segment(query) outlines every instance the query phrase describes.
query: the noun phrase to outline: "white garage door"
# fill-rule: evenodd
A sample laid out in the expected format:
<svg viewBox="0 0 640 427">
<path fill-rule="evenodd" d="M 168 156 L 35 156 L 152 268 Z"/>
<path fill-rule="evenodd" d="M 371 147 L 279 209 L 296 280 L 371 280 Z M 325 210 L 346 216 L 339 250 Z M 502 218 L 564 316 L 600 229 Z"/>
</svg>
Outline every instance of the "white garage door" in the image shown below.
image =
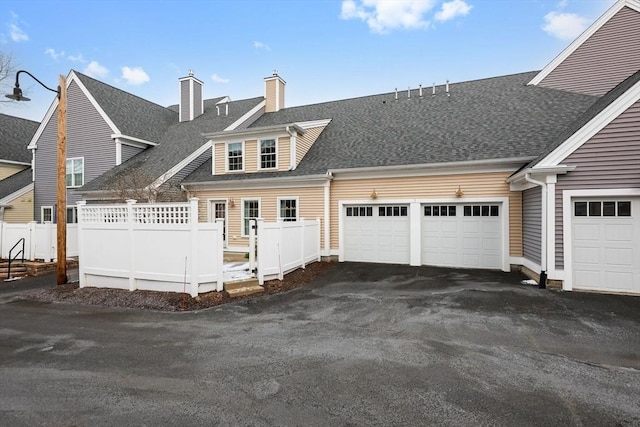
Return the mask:
<svg viewBox="0 0 640 427">
<path fill-rule="evenodd" d="M 501 268 L 502 253 L 501 248 L 502 235 L 501 231 L 500 204 L 428 204 L 422 206 L 422 234 L 421 238 L 422 252 L 422 264 L 429 265 L 455 267 L 496 269 Z"/>
<path fill-rule="evenodd" d="M 572 200 L 572 256 L 573 288 L 580 289 L 621 292 L 640 293 L 640 199 L 622 199 Z"/>
<path fill-rule="evenodd" d="M 344 260 L 349 261 L 404 264 L 409 264 L 410 256 L 409 226 L 408 206 L 404 205 L 360 205 L 344 207 Z"/>
</svg>

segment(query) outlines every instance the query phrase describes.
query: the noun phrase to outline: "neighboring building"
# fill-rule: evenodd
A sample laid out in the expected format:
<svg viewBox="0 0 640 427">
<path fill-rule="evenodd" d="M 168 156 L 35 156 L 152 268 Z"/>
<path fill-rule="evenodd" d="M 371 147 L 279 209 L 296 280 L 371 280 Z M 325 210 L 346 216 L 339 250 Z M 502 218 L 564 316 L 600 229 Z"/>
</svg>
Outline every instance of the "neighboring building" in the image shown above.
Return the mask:
<svg viewBox="0 0 640 427">
<path fill-rule="evenodd" d="M 277 73 L 265 78 L 265 97 L 232 102 L 227 97 L 202 101 L 202 82 L 191 75 L 180 80 L 180 105 L 164 109 L 75 72 L 70 75 L 70 158 L 80 159 L 79 187 L 71 200 L 103 201 L 126 198 L 126 187 L 144 187 L 149 198 L 165 200 L 189 196 L 200 198 L 200 221 L 225 220 L 225 243 L 228 251 L 248 251 L 249 219 L 260 217 L 268 220 L 295 221 L 305 218 L 322 220 L 322 255 L 340 260 L 510 270 L 514 265 L 563 283 L 563 288 L 640 293 L 640 17 L 639 0 L 620 0 L 542 71 L 532 72 L 288 108 L 284 107 L 286 83 Z M 36 150 L 36 213 L 51 204 L 38 189 L 40 181 L 53 173 L 46 170 L 56 125 L 50 119 L 55 103 L 30 147 Z M 101 155 L 104 162 L 92 159 L 93 147 L 110 153 Z M 142 172 L 144 185 L 132 185 Z"/>
<path fill-rule="evenodd" d="M 33 220 L 33 185 L 31 163 L 31 156 L 26 148 L 34 134 L 39 124 L 33 121 L 3 114 L 0 114 L 0 221 L 14 223 L 25 223 Z"/>
</svg>

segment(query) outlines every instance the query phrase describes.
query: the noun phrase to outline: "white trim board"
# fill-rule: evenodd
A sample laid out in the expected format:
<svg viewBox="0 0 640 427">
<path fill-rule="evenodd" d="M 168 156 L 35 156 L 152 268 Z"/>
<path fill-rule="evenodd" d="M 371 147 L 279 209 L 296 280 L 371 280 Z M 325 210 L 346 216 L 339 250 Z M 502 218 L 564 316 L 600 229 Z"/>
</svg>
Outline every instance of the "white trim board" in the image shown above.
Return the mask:
<svg viewBox="0 0 640 427">
<path fill-rule="evenodd" d="M 0 205 L 5 205 L 19 197 L 23 196 L 25 194 L 34 189 L 34 184 L 33 182 L 9 194 L 0 200 Z"/>
</svg>

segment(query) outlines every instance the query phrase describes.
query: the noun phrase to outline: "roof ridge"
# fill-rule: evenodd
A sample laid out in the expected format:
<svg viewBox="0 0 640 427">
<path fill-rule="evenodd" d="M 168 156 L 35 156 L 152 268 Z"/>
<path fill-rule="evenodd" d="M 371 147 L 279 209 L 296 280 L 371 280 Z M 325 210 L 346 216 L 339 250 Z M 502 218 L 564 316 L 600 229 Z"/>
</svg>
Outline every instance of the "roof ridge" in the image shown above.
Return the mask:
<svg viewBox="0 0 640 427">
<path fill-rule="evenodd" d="M 356 100 L 381 96 L 393 95 L 396 91 L 392 91 L 388 92 L 384 92 L 347 98 L 336 99 L 328 101 L 324 101 L 308 104 L 304 104 L 290 107 L 286 107 L 279 110 L 280 111 L 288 110 L 296 108 L 301 108 L 346 101 Z M 449 82 L 449 86 L 468 83 L 472 83 L 503 78 L 512 77 L 529 74 L 538 73 L 539 71 L 534 70 L 530 71 L 509 74 L 498 76 L 494 76 L 475 79 L 456 82 Z M 437 85 L 435 87 L 442 87 L 446 85 L 446 83 Z M 428 86 L 422 86 L 423 90 L 427 90 Z M 410 90 L 418 90 L 418 88 L 414 88 Z M 407 91 L 403 89 L 403 91 Z"/>
</svg>

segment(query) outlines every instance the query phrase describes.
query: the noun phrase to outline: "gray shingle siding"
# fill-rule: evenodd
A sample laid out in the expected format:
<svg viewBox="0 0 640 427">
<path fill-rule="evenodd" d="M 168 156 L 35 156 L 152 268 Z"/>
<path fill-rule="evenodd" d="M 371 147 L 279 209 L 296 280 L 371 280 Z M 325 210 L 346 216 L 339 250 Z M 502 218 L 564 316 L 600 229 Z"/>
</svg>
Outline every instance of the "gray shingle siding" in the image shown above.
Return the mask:
<svg viewBox="0 0 640 427">
<path fill-rule="evenodd" d="M 565 175 L 559 175 L 556 187 L 555 201 L 556 205 L 555 217 L 556 225 L 555 234 L 556 268 L 563 269 L 563 212 L 562 207 L 564 190 L 585 189 L 640 188 L 640 101 L 638 101 L 562 162 L 567 165 L 576 166 L 575 170 Z"/>
<path fill-rule="evenodd" d="M 599 29 L 585 42 L 539 83 L 540 86 L 600 96 L 607 92 L 636 71 L 640 69 L 640 13 L 628 7 L 624 7 Z"/>
<path fill-rule="evenodd" d="M 180 82 L 180 121 L 188 121 L 190 118 L 191 110 L 189 84 L 189 80 L 184 80 Z"/>
<path fill-rule="evenodd" d="M 530 189 L 523 191 L 522 204 L 522 208 L 523 216 L 522 220 L 523 226 L 522 234 L 523 242 L 523 254 L 525 258 L 539 265 L 541 262 L 541 241 L 542 225 L 541 220 L 542 216 L 541 201 L 541 187 L 535 187 Z"/>
<path fill-rule="evenodd" d="M 74 158 L 84 158 L 84 182 L 86 183 L 107 171 L 115 165 L 115 144 L 111 138 L 112 130 L 74 81 L 68 87 L 67 128 L 67 159 Z M 36 221 L 40 221 L 40 206 L 54 206 L 56 202 L 57 128 L 57 110 L 48 122 L 42 135 L 37 143 L 36 157 L 36 178 L 34 202 L 34 217 Z M 72 205 L 83 198 L 70 189 L 67 195 L 67 204 Z"/>
</svg>

